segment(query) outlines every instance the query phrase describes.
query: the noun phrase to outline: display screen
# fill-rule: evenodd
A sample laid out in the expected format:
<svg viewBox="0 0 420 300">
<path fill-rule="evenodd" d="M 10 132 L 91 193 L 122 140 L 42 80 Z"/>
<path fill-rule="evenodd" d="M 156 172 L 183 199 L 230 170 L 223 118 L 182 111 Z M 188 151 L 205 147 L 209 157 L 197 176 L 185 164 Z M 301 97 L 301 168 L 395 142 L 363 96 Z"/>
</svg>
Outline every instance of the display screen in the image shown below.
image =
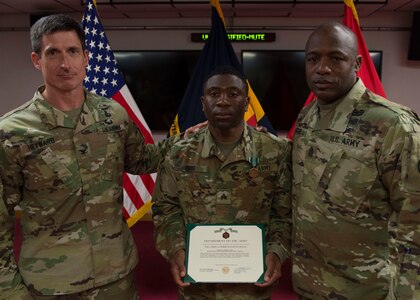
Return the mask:
<svg viewBox="0 0 420 300">
<path fill-rule="evenodd" d="M 173 121 L 199 56 L 202 51 L 114 51 L 115 58 L 120 69 L 123 74 L 126 83 L 146 121 L 151 130 L 155 130 L 168 131 Z"/>
</svg>

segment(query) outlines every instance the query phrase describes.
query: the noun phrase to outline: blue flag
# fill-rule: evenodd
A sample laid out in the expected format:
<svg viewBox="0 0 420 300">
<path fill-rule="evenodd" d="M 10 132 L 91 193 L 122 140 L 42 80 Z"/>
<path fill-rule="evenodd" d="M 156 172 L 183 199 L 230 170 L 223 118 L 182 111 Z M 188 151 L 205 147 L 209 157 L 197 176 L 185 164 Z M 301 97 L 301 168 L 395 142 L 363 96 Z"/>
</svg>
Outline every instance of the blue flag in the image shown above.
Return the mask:
<svg viewBox="0 0 420 300">
<path fill-rule="evenodd" d="M 202 106 L 200 98 L 203 94 L 203 87 L 204 81 L 208 74 L 216 67 L 220 65 L 230 65 L 243 72 L 242 67 L 227 36 L 223 18 L 223 14 L 218 1 L 211 0 L 212 12 L 212 27 L 208 38 L 197 62 L 192 76 L 190 80 L 173 123 L 170 130 L 170 136 L 184 131 L 190 127 L 206 120 L 205 116 L 202 110 Z M 249 92 L 250 102 L 248 110 L 244 117 L 248 124 L 253 126 L 260 125 L 266 127 L 269 132 L 276 134 L 273 128 L 265 114 L 258 100 L 249 85 Z"/>
</svg>

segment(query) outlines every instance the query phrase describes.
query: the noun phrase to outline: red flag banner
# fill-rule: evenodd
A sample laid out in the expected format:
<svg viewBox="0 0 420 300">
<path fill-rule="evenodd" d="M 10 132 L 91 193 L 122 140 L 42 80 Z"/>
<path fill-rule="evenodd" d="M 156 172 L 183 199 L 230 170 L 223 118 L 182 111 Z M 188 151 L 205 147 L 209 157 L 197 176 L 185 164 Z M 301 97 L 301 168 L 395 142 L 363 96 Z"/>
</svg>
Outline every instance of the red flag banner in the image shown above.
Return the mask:
<svg viewBox="0 0 420 300">
<path fill-rule="evenodd" d="M 373 92 L 384 97 L 386 97 L 385 93 L 374 65 L 360 28 L 358 16 L 353 0 L 344 0 L 345 8 L 344 16 L 343 20 L 343 24 L 350 28 L 356 36 L 358 40 L 358 52 L 362 59 L 362 64 L 357 76 L 361 78 L 366 87 Z M 306 106 L 315 99 L 315 95 L 311 92 L 306 101 L 304 107 Z M 293 124 L 292 128 L 289 131 L 287 137 L 292 140 L 294 133 L 296 124 Z"/>
<path fill-rule="evenodd" d="M 294 134 L 296 127 L 296 122 L 294 122 L 294 123 L 290 129 L 287 135 L 287 138 L 291 140 L 293 139 Z M 316 98 L 314 93 L 312 92 L 311 91 L 303 106 L 304 107 L 305 107 L 310 103 Z"/>
<path fill-rule="evenodd" d="M 82 21 L 82 25 L 86 38 L 85 42 L 89 53 L 88 65 L 84 82 L 85 88 L 90 91 L 99 95 L 113 99 L 123 106 L 131 118 L 141 131 L 145 139 L 146 143 L 154 143 L 151 132 L 127 86 L 124 81 L 123 77 L 118 68 L 112 51 L 102 26 L 95 4 L 93 0 L 87 0 Z M 123 179 L 124 194 L 123 207 L 123 213 L 129 226 L 134 225 L 151 207 L 151 198 L 155 180 L 156 174 L 148 175 L 134 175 L 125 173 Z"/>
<path fill-rule="evenodd" d="M 358 16 L 353 0 L 344 0 L 345 6 L 345 11 L 344 15 L 343 24 L 350 28 L 354 32 L 357 37 L 358 41 L 358 51 L 362 58 L 362 64 L 360 69 L 357 74 L 363 81 L 366 87 L 373 92 L 384 97 L 386 97 L 385 93 L 377 73 L 370 55 L 360 28 Z"/>
</svg>

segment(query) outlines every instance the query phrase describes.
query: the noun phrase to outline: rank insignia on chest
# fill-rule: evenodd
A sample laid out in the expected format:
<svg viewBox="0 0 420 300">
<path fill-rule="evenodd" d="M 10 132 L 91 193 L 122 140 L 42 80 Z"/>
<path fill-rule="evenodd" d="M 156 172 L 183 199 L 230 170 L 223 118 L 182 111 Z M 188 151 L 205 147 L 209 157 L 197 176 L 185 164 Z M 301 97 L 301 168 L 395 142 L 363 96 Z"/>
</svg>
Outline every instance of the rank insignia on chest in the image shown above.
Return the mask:
<svg viewBox="0 0 420 300">
<path fill-rule="evenodd" d="M 217 204 L 231 204 L 231 199 L 230 192 L 225 190 L 219 190 L 221 191 L 217 191 Z"/>
</svg>

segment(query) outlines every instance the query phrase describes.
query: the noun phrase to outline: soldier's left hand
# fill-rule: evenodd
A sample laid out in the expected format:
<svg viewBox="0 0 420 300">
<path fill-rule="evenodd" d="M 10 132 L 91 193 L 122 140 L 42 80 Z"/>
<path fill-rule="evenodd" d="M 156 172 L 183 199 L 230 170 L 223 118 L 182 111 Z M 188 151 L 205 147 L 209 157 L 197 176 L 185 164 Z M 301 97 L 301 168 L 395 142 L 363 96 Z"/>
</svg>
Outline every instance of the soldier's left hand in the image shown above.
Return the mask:
<svg viewBox="0 0 420 300">
<path fill-rule="evenodd" d="M 278 281 L 278 280 L 281 276 L 281 263 L 279 258 L 275 253 L 271 252 L 269 252 L 266 256 L 265 261 L 266 259 L 266 263 L 267 269 L 264 275 L 264 283 L 255 283 L 255 285 L 262 287 L 267 287 L 272 285 Z"/>
<path fill-rule="evenodd" d="M 184 278 L 186 274 L 185 261 L 185 250 L 181 249 L 182 250 L 178 250 L 172 258 L 171 261 L 171 272 L 174 280 L 177 285 L 182 288 L 191 285 L 188 283 L 184 283 L 183 280 L 183 276 Z"/>
<path fill-rule="evenodd" d="M 268 131 L 268 130 L 265 126 L 261 126 L 259 125 L 255 127 L 257 131 L 265 133 L 269 132 Z"/>
</svg>

